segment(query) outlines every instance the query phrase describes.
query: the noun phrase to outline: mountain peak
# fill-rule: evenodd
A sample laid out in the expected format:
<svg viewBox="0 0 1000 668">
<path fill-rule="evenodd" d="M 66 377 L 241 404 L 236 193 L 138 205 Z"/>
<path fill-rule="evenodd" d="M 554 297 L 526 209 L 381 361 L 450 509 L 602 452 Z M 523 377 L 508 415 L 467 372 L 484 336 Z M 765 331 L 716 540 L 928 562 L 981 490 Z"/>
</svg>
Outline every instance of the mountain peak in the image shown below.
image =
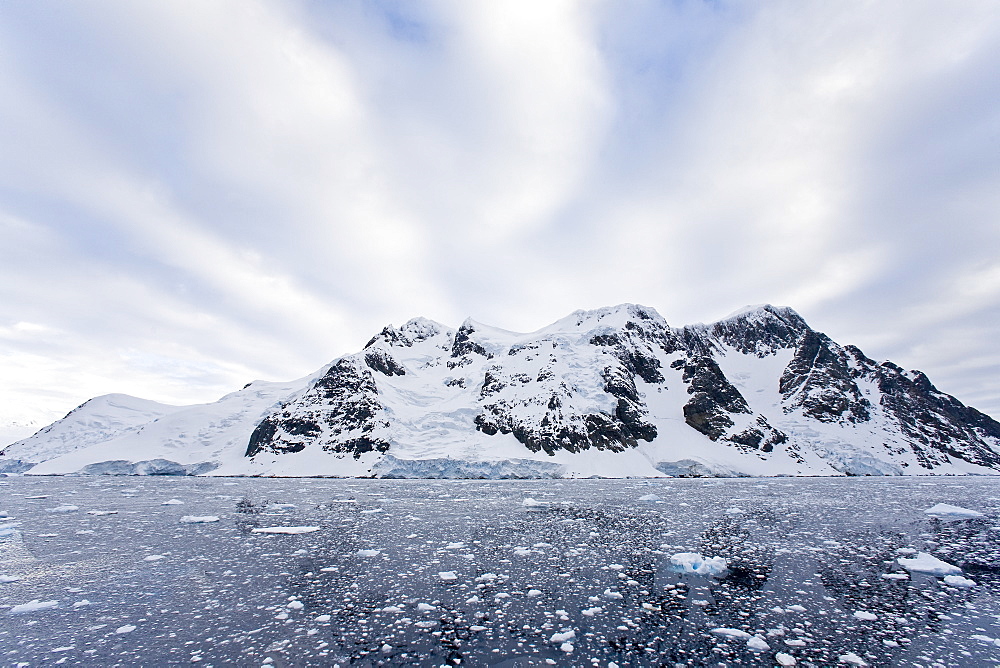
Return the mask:
<svg viewBox="0 0 1000 668">
<path fill-rule="evenodd" d="M 422 317 L 384 328 L 361 353 L 342 356 L 310 377 L 288 383 L 255 383 L 214 403 L 178 409 L 115 394 L 95 399 L 34 436 L 7 447 L 0 457 L 0 472 L 58 473 L 149 470 L 148 462 L 168 462 L 170 470 L 231 475 L 427 476 L 456 470 L 447 462 L 460 461 L 473 476 L 586 476 L 729 475 L 959 473 L 994 473 L 1000 469 L 1000 424 L 934 388 L 925 375 L 871 362 L 858 348 L 842 346 L 808 326 L 794 309 L 766 304 L 747 307 L 715 323 L 674 329 L 650 307 L 630 303 L 576 312 L 538 331 L 518 335 L 468 319 L 456 330 Z"/>
</svg>

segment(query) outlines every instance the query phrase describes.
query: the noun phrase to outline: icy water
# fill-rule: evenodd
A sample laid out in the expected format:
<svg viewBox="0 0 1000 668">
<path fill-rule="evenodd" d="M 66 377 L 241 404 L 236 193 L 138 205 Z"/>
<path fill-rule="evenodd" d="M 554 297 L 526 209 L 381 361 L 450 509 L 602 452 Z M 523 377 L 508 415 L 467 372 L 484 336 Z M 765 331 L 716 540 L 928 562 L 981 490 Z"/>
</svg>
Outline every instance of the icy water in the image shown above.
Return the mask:
<svg viewBox="0 0 1000 668">
<path fill-rule="evenodd" d="M 972 666 L 1000 666 L 1000 563 L 1000 487 L 996 478 L 736 479 L 473 481 L 70 477 L 0 479 L 0 573 L 0 665 L 307 665 L 534 666 L 773 665 Z M 960 567 L 975 586 L 951 586 L 938 576 L 906 572 L 895 560 L 923 551 Z M 670 557 L 680 552 L 726 559 L 729 567 L 715 577 L 677 572 Z M 944 502 L 986 513 L 983 518 L 944 521 L 926 516 L 922 510 Z M 318 527 L 309 533 L 277 534 L 253 531 L 273 527 Z M 219 521 L 183 523 L 190 517 Z"/>
</svg>

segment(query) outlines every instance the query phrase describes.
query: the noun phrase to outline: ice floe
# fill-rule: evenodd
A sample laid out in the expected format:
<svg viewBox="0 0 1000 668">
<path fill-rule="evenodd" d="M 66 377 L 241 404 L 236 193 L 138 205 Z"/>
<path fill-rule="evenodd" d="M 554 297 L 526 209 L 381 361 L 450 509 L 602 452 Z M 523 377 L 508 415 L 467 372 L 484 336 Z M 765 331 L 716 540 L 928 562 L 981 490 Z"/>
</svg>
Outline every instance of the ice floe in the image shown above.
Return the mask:
<svg viewBox="0 0 1000 668">
<path fill-rule="evenodd" d="M 913 558 L 897 558 L 899 564 L 909 571 L 916 572 L 926 573 L 937 576 L 958 575 L 962 574 L 962 569 L 958 567 L 943 561 L 926 552 L 920 552 Z"/>
<path fill-rule="evenodd" d="M 315 526 L 276 526 L 274 527 L 260 527 L 252 529 L 252 533 L 261 534 L 283 534 L 294 535 L 310 533 L 319 531 L 321 527 Z"/>
<path fill-rule="evenodd" d="M 961 507 L 943 503 L 939 503 L 924 511 L 925 514 L 942 518 L 973 518 L 984 517 L 983 513 L 973 510 Z"/>
<path fill-rule="evenodd" d="M 22 614 L 58 607 L 58 601 L 54 600 L 43 601 L 38 598 L 27 603 L 16 605 L 9 610 L 9 614 Z"/>
</svg>

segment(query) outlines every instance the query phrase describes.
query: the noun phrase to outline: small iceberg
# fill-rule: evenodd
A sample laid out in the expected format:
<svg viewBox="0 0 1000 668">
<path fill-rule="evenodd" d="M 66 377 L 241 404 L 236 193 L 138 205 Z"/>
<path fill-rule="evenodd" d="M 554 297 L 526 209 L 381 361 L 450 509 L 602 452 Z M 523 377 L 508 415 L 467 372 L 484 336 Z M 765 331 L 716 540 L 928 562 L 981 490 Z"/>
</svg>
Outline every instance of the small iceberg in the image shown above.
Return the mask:
<svg viewBox="0 0 1000 668">
<path fill-rule="evenodd" d="M 726 559 L 720 556 L 712 557 L 705 557 L 699 553 L 687 552 L 685 553 L 676 553 L 670 557 L 671 568 L 674 572 L 681 573 L 717 577 L 725 574 L 728 568 L 728 563 Z"/>
</svg>

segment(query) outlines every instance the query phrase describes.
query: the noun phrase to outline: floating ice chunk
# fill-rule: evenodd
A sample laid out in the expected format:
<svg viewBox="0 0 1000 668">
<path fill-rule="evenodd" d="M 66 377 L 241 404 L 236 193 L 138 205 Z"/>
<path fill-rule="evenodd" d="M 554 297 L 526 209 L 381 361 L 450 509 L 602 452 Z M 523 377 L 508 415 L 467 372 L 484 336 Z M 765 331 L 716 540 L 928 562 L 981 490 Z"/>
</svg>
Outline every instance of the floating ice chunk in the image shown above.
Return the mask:
<svg viewBox="0 0 1000 668">
<path fill-rule="evenodd" d="M 134 625 L 124 625 L 117 628 L 115 632 L 117 634 L 125 634 L 133 632 L 137 627 Z"/>
<path fill-rule="evenodd" d="M 177 499 L 173 498 L 161 503 L 161 505 L 167 506 L 172 505 L 182 505 L 186 503 L 182 500 Z"/>
<path fill-rule="evenodd" d="M 10 614 L 22 614 L 57 607 L 59 602 L 55 600 L 43 601 L 36 599 L 27 603 L 16 605 L 12 607 L 9 611 Z"/>
<path fill-rule="evenodd" d="M 725 513 L 732 515 L 741 514 L 746 513 L 744 509 L 737 507 L 731 507 L 726 509 Z"/>
<path fill-rule="evenodd" d="M 13 527 L 0 527 L 0 538 L 3 538 L 14 535 L 17 531 L 17 529 Z"/>
<path fill-rule="evenodd" d="M 292 610 L 300 610 L 305 606 L 302 602 L 298 600 L 293 600 L 288 602 L 285 607 Z"/>
<path fill-rule="evenodd" d="M 909 580 L 909 575 L 905 573 L 889 573 L 883 574 L 880 577 L 884 579 L 895 580 Z"/>
<path fill-rule="evenodd" d="M 363 557 L 374 557 L 380 554 L 382 550 L 374 549 L 361 549 L 357 551 L 357 555 Z"/>
<path fill-rule="evenodd" d="M 14 582 L 20 580 L 20 578 L 16 576 L 12 576 L 0 574 L 0 584 Z"/>
<path fill-rule="evenodd" d="M 870 665 L 855 653 L 850 652 L 840 655 L 838 658 L 839 662 L 857 666 L 865 667 Z"/>
<path fill-rule="evenodd" d="M 648 494 L 638 498 L 639 501 L 645 502 L 649 502 L 653 503 L 661 501 L 661 497 L 660 497 L 655 494 Z"/>
<path fill-rule="evenodd" d="M 710 630 L 713 633 L 729 637 L 738 638 L 752 638 L 751 634 L 739 629 L 721 627 Z"/>
<path fill-rule="evenodd" d="M 914 572 L 922 572 L 937 576 L 958 575 L 962 574 L 962 569 L 956 566 L 947 563 L 925 552 L 919 552 L 913 559 L 899 558 L 897 560 L 899 564 L 909 571 Z"/>
<path fill-rule="evenodd" d="M 613 591 L 609 588 L 604 591 L 603 595 L 608 598 L 615 599 L 622 599 L 625 597 L 621 593 Z"/>
<path fill-rule="evenodd" d="M 115 510 L 91 510 L 86 512 L 88 515 L 97 516 L 105 516 L 109 515 L 118 514 L 119 511 Z"/>
<path fill-rule="evenodd" d="M 443 581 L 454 581 L 458 579 L 457 574 L 453 571 L 447 571 L 445 572 L 439 572 L 438 574 L 439 578 Z"/>
<path fill-rule="evenodd" d="M 948 575 L 943 578 L 944 583 L 951 586 L 968 588 L 975 587 L 977 583 L 971 579 L 956 575 Z"/>
<path fill-rule="evenodd" d="M 719 556 L 713 557 L 705 557 L 698 553 L 688 552 L 674 554 L 670 559 L 672 570 L 679 573 L 690 573 L 708 576 L 719 576 L 725 573 L 728 567 L 727 559 Z"/>
<path fill-rule="evenodd" d="M 572 653 L 575 649 L 573 644 L 568 642 L 560 644 L 560 650 L 568 654 Z"/>
<path fill-rule="evenodd" d="M 480 632 L 486 630 L 487 627 L 479 625 L 473 625 L 469 627 L 469 630 L 473 632 Z"/>
<path fill-rule="evenodd" d="M 793 666 L 797 664 L 796 659 L 792 656 L 786 653 L 780 652 L 775 654 L 775 660 L 779 666 Z"/>
<path fill-rule="evenodd" d="M 452 550 L 465 549 L 465 542 L 449 542 L 445 547 L 445 549 Z"/>
<path fill-rule="evenodd" d="M 794 604 L 786 607 L 786 611 L 802 612 L 806 612 L 806 608 L 803 606 L 798 604 Z"/>
<path fill-rule="evenodd" d="M 747 641 L 747 646 L 751 651 L 758 652 L 768 651 L 770 647 L 763 637 L 758 634 L 750 637 Z"/>
<path fill-rule="evenodd" d="M 522 502 L 522 507 L 529 508 L 540 508 L 548 505 L 544 502 L 538 501 L 535 499 L 530 497 L 526 497 Z"/>
<path fill-rule="evenodd" d="M 866 611 L 860 610 L 854 612 L 853 615 L 856 618 L 863 621 L 877 621 L 877 616 L 873 613 Z"/>
<path fill-rule="evenodd" d="M 550 643 L 563 643 L 573 639 L 576 637 L 575 630 L 569 629 L 561 632 L 555 633 L 550 637 Z"/>
<path fill-rule="evenodd" d="M 581 614 L 585 616 L 592 617 L 599 613 L 603 612 L 603 608 L 597 606 L 581 610 Z"/>
<path fill-rule="evenodd" d="M 436 606 L 422 602 L 417 604 L 417 610 L 423 612 L 427 612 L 435 610 Z"/>
<path fill-rule="evenodd" d="M 531 550 L 529 548 L 521 546 L 522 547 L 514 547 L 514 554 L 517 556 L 528 556 L 531 554 Z"/>
<path fill-rule="evenodd" d="M 328 622 L 331 620 L 331 616 L 327 614 L 322 614 L 324 615 L 319 615 L 314 618 L 314 621 L 320 623 Z"/>
<path fill-rule="evenodd" d="M 218 522 L 221 519 L 217 516 L 192 516 L 182 516 L 179 521 L 179 523 L 187 524 L 208 523 Z"/>
<path fill-rule="evenodd" d="M 279 510 L 286 510 L 295 509 L 298 507 L 294 504 L 290 503 L 273 503 L 268 505 L 268 509 Z"/>
<path fill-rule="evenodd" d="M 79 510 L 79 507 L 75 505 L 65 504 L 52 508 L 46 509 L 46 512 L 55 513 L 64 513 L 75 512 Z"/>
<path fill-rule="evenodd" d="M 534 597 L 541 596 L 543 592 L 541 590 L 535 589 L 530 589 L 526 594 L 528 598 Z"/>
<path fill-rule="evenodd" d="M 92 605 L 90 601 L 86 599 L 81 600 L 73 603 L 73 608 L 76 609 L 90 605 Z"/>
<path fill-rule="evenodd" d="M 155 554 L 153 555 L 145 556 L 144 561 L 151 562 L 152 562 L 164 559 L 166 557 L 163 555 Z"/>
<path fill-rule="evenodd" d="M 282 534 L 293 535 L 311 533 L 320 530 L 320 527 L 310 526 L 294 526 L 290 527 L 278 526 L 276 527 L 260 527 L 252 529 L 252 533 L 265 534 Z"/>
<path fill-rule="evenodd" d="M 937 517 L 958 519 L 963 518 L 971 518 L 984 517 L 983 513 L 977 511 L 943 503 L 939 503 L 924 511 L 925 514 Z"/>
</svg>

